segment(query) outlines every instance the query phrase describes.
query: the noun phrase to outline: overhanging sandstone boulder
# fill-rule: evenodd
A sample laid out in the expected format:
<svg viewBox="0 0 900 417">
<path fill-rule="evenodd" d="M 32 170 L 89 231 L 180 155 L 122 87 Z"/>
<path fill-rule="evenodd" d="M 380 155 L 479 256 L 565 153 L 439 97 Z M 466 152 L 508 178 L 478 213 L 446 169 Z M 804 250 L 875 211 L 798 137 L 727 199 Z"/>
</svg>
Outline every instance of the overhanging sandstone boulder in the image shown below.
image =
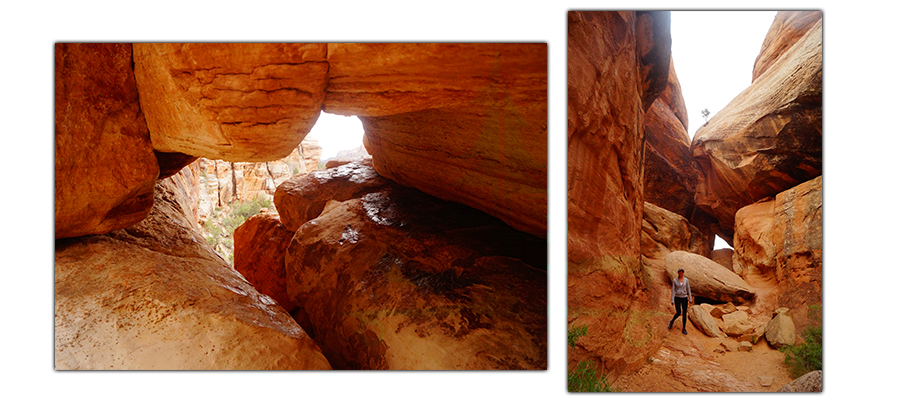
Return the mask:
<svg viewBox="0 0 900 417">
<path fill-rule="evenodd" d="M 666 270 L 672 280 L 678 276 L 677 270 L 681 268 L 685 269 L 685 276 L 689 279 L 693 295 L 724 302 L 746 303 L 753 300 L 756 292 L 738 276 L 724 267 L 705 257 L 687 252 L 681 251 L 676 251 L 668 254 L 665 259 L 666 265 Z"/>
<path fill-rule="evenodd" d="M 822 24 L 821 18 L 785 51 L 747 88 L 696 132 L 691 148 L 694 157 L 701 165 L 705 178 L 698 186 L 695 201 L 698 207 L 718 219 L 724 240 L 731 242 L 736 212 L 743 207 L 821 175 L 822 170 Z M 784 30 L 783 26 L 772 25 L 772 31 Z"/>
<path fill-rule="evenodd" d="M 135 43 L 134 48 L 135 73 L 140 94 L 140 104 L 146 116 L 154 148 L 162 152 L 178 152 L 190 155 L 238 162 L 262 162 L 285 157 L 302 141 L 317 119 L 324 101 L 328 67 L 325 44 L 227 43 Z"/>
</svg>

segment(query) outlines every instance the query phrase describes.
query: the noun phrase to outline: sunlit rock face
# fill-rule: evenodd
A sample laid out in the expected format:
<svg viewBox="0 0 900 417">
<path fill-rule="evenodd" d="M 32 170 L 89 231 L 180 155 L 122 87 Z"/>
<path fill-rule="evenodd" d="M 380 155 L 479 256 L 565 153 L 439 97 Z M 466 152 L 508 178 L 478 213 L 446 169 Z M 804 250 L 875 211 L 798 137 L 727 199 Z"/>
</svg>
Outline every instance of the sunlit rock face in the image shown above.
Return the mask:
<svg viewBox="0 0 900 417">
<path fill-rule="evenodd" d="M 794 44 L 782 46 L 783 52 L 776 54 L 771 63 L 757 63 L 759 68 L 767 68 L 755 78 L 752 84 L 696 132 L 691 149 L 694 157 L 701 165 L 705 179 L 698 184 L 695 200 L 697 206 L 718 220 L 723 239 L 730 243 L 733 235 L 735 214 L 740 208 L 814 178 L 822 174 L 822 29 L 820 19 L 800 37 L 786 36 Z M 791 25 L 780 24 L 777 19 L 766 39 L 780 39 L 779 32 L 791 29 Z M 762 53 L 768 57 L 774 46 L 770 43 Z"/>
<path fill-rule="evenodd" d="M 656 286 L 641 281 L 641 228 L 644 197 L 642 175 L 645 113 L 668 84 L 671 43 L 668 12 L 568 12 L 568 287 L 569 325 L 574 326 L 587 325 L 587 334 L 579 339 L 569 356 L 570 364 L 591 356 L 611 372 L 635 369 L 645 363 L 648 355 L 659 347 L 668 318 L 659 305 Z"/>
<path fill-rule="evenodd" d="M 132 49 L 130 44 L 62 44 L 55 44 L 55 185 L 55 238 L 61 238 L 104 233 L 137 223 L 147 215 L 153 203 L 153 186 L 159 174 L 159 167 L 150 141 L 150 137 L 138 99 L 138 91 L 131 65 Z"/>
<path fill-rule="evenodd" d="M 752 79 L 755 80 L 765 72 L 798 41 L 821 22 L 823 15 L 823 11 L 779 11 L 776 16 L 763 42 L 761 50 L 754 63 L 753 75 Z"/>
<path fill-rule="evenodd" d="M 780 193 L 773 199 L 750 205 L 739 210 L 736 219 L 734 258 L 734 271 L 755 285 L 774 288 L 758 301 L 769 308 L 787 307 L 795 311 L 792 315 L 799 328 L 808 324 L 806 310 L 810 304 L 822 304 L 822 230 L 823 224 L 822 175 L 814 179 Z"/>
<path fill-rule="evenodd" d="M 431 197 L 417 190 L 380 179 L 380 187 L 342 202 L 330 201 L 318 216 L 299 227 L 285 255 L 288 294 L 300 308 L 294 315 L 304 328 L 309 328 L 335 369 L 547 369 L 546 241 L 515 230 L 496 219 L 469 207 Z M 337 177 L 333 185 L 343 188 L 345 179 Z"/>
<path fill-rule="evenodd" d="M 319 114 L 324 100 L 328 69 L 325 44 L 223 43 L 188 44 L 166 43 L 136 43 L 134 47 L 135 72 L 140 92 L 141 107 L 146 115 L 154 148 L 163 152 L 176 152 L 213 159 L 248 162 L 261 162 L 286 157 L 311 129 Z"/>
<path fill-rule="evenodd" d="M 171 178 L 156 185 L 155 203 L 149 216 L 137 225 L 103 235 L 57 240 L 55 258 L 55 369 L 156 369 L 179 370 L 223 369 L 331 369 L 329 364 L 315 343 L 273 299 L 259 293 L 207 245 L 183 210 L 187 204 Z"/>
<path fill-rule="evenodd" d="M 517 229 L 542 237 L 546 236 L 547 212 L 547 94 L 547 44 L 328 44 L 329 81 L 324 110 L 330 113 L 359 115 L 365 131 L 365 145 L 379 174 L 437 197 L 466 204 L 499 218 Z"/>
</svg>

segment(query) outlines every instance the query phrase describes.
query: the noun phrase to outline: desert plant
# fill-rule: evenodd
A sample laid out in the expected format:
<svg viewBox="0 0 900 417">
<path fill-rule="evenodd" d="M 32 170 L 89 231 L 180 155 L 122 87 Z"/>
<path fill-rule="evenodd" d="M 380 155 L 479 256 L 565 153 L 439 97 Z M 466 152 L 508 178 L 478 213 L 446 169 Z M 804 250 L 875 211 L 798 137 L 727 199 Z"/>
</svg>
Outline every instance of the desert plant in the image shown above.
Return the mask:
<svg viewBox="0 0 900 417">
<path fill-rule="evenodd" d="M 594 363 L 591 359 L 587 359 L 578 362 L 573 370 L 568 372 L 567 381 L 569 392 L 615 392 L 619 390 L 612 387 L 605 374 L 599 373 Z M 575 347 L 575 342 L 582 336 L 587 335 L 587 325 L 572 327 L 568 328 L 568 343 L 569 347 Z"/>
<path fill-rule="evenodd" d="M 813 324 L 806 328 L 802 335 L 803 342 L 797 345 L 791 346 L 786 346 L 779 349 L 785 356 L 784 360 L 788 366 L 792 377 L 796 378 L 814 370 L 822 370 L 822 357 L 823 353 L 822 344 L 823 335 L 821 311 L 821 307 L 817 305 L 810 305 L 807 313 Z"/>
</svg>

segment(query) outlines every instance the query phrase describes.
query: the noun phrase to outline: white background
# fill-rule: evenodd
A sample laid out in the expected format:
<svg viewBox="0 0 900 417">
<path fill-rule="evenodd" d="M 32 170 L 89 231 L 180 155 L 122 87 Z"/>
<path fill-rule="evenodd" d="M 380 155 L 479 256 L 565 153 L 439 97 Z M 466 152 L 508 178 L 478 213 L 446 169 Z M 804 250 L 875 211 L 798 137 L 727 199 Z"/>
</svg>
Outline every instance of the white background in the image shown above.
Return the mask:
<svg viewBox="0 0 900 417">
<path fill-rule="evenodd" d="M 0 396 L 4 415 L 86 414 L 95 415 L 432 415 L 687 415 L 712 412 L 733 416 L 839 412 L 865 415 L 886 405 L 896 393 L 895 312 L 898 273 L 892 272 L 897 231 L 894 202 L 898 135 L 882 122 L 895 120 L 897 6 L 857 0 L 841 7 L 812 2 L 774 2 L 771 7 L 822 8 L 825 12 L 825 285 L 825 393 L 814 395 L 733 394 L 567 394 L 566 389 L 566 11 L 572 9 L 699 9 L 716 7 L 720 2 L 629 2 L 622 4 L 566 0 L 551 2 L 464 0 L 445 2 L 399 1 L 222 1 L 196 4 L 186 1 L 120 1 L 8 2 L 3 5 L 2 92 L 3 205 L 3 273 L 2 334 L 3 385 Z M 53 370 L 53 42 L 62 41 L 251 41 L 502 41 L 547 42 L 549 54 L 549 370 L 540 372 L 57 372 Z"/>
</svg>

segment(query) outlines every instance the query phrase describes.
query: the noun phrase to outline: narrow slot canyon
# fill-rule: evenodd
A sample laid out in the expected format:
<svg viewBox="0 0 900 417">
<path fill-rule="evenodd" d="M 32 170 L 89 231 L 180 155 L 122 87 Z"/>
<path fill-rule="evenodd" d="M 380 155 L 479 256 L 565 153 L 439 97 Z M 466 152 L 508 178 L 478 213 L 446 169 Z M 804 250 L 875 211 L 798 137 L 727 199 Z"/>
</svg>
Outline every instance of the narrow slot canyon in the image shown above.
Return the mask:
<svg viewBox="0 0 900 417">
<path fill-rule="evenodd" d="M 821 359 L 822 246 L 822 11 L 770 12 L 768 33 L 761 33 L 749 53 L 759 52 L 753 65 L 740 70 L 753 78 L 711 117 L 708 108 L 695 113 L 705 118 L 690 135 L 686 98 L 692 87 L 679 82 L 679 75 L 702 64 L 675 55 L 676 21 L 697 30 L 703 18 L 725 19 L 745 12 L 568 12 L 568 50 L 568 309 L 570 391 L 680 392 L 737 392 L 822 391 L 822 365 L 798 375 L 785 362 L 790 349 L 818 340 Z M 677 320 L 674 290 L 681 269 L 690 284 L 692 301 Z M 724 32 L 717 40 L 731 49 L 745 34 Z M 727 77 L 703 66 L 710 89 L 725 88 L 713 82 Z"/>
<path fill-rule="evenodd" d="M 153 369 L 166 370 L 253 369 L 509 370 L 547 369 L 547 44 L 56 44 L 56 134 L 55 369 Z M 332 115 L 357 116 L 363 129 L 362 146 L 324 162 L 321 141 L 313 131 L 318 119 Z"/>
</svg>

